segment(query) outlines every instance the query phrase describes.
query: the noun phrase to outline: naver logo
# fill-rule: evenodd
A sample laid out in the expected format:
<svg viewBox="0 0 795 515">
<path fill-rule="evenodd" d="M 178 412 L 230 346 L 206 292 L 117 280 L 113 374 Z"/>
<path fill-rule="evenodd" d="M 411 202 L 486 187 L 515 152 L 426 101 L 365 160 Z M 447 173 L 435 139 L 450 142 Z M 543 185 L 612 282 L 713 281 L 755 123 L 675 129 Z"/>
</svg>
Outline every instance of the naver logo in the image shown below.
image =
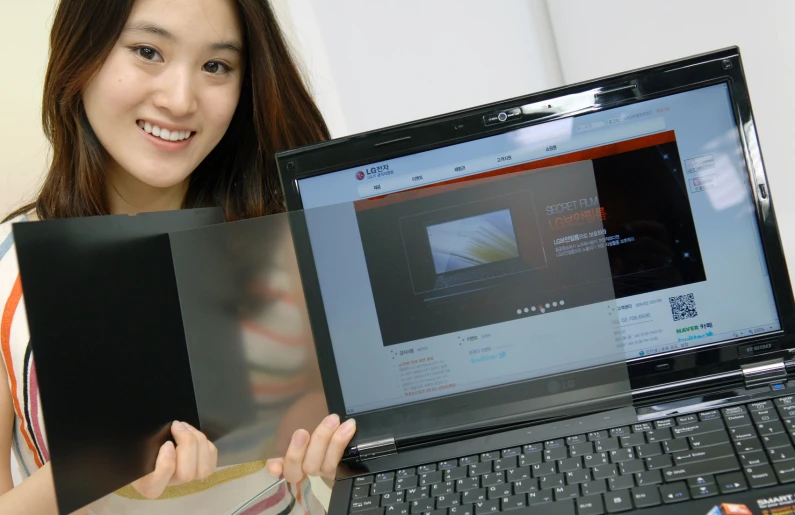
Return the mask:
<svg viewBox="0 0 795 515">
<path fill-rule="evenodd" d="M 677 334 L 681 334 L 699 330 L 699 326 L 689 326 L 687 327 L 675 329 Z"/>
</svg>

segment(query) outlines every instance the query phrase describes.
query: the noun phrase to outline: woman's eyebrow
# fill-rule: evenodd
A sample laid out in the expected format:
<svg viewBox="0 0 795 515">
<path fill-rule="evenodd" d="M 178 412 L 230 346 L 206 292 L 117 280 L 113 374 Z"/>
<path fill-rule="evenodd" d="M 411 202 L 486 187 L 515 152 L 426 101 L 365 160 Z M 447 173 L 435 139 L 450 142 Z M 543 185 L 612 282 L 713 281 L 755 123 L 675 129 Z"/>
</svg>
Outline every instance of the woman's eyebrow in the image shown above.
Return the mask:
<svg viewBox="0 0 795 515">
<path fill-rule="evenodd" d="M 145 21 L 138 21 L 127 25 L 124 29 L 124 32 L 142 32 L 166 38 L 172 40 L 177 40 L 176 36 L 164 28 L 154 23 Z M 243 55 L 242 46 L 238 41 L 231 40 L 229 41 L 222 41 L 213 43 L 208 47 L 215 51 L 221 51 L 226 50 L 234 52 L 242 56 Z"/>
<path fill-rule="evenodd" d="M 235 41 L 220 41 L 222 42 L 217 42 L 210 45 L 211 49 L 215 51 L 221 51 L 226 50 L 234 52 L 241 56 L 243 55 L 242 46 L 241 44 Z"/>
</svg>

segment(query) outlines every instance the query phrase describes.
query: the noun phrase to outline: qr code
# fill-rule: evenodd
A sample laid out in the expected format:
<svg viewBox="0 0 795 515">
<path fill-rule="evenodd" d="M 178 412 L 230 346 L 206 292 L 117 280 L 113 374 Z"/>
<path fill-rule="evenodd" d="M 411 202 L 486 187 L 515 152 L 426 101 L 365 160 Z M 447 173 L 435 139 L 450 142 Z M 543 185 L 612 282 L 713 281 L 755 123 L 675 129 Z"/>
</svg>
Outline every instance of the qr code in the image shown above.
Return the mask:
<svg viewBox="0 0 795 515">
<path fill-rule="evenodd" d="M 678 321 L 698 317 L 694 295 L 693 293 L 669 298 L 673 320 Z"/>
</svg>

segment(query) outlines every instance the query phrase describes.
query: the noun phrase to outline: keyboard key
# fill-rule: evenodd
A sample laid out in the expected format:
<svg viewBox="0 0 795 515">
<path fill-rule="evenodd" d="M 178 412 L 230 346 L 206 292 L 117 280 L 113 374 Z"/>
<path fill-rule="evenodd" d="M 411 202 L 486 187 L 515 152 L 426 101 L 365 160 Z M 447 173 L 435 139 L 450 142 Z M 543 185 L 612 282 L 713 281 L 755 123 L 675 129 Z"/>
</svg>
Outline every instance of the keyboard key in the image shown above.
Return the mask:
<svg viewBox="0 0 795 515">
<path fill-rule="evenodd" d="M 420 486 L 426 486 L 442 482 L 443 480 L 443 471 L 436 471 L 438 472 L 433 472 L 422 474 L 420 476 L 420 480 L 419 482 Z"/>
<path fill-rule="evenodd" d="M 622 449 L 616 450 L 610 452 L 611 462 L 614 463 L 619 463 L 627 461 L 635 460 L 634 450 L 631 448 Z"/>
<path fill-rule="evenodd" d="M 385 515 L 410 515 L 410 503 L 402 503 L 400 504 L 390 505 L 385 508 Z"/>
<path fill-rule="evenodd" d="M 517 456 L 521 454 L 521 448 L 519 447 L 513 447 L 515 448 L 504 449 L 501 454 L 503 458 L 511 457 L 513 456 Z"/>
<path fill-rule="evenodd" d="M 452 481 L 464 478 L 468 476 L 468 466 L 459 466 L 454 468 L 445 470 L 444 475 L 444 481 Z"/>
<path fill-rule="evenodd" d="M 444 509 L 459 505 L 461 504 L 461 494 L 455 494 L 449 495 L 441 495 L 437 497 L 436 502 L 436 509 Z"/>
<path fill-rule="evenodd" d="M 689 414 L 691 415 L 686 415 L 677 417 L 676 420 L 678 425 L 685 425 L 695 423 L 699 421 L 698 415 L 694 414 Z"/>
<path fill-rule="evenodd" d="M 352 495 L 352 499 L 359 499 L 364 498 L 370 496 L 370 485 L 364 485 L 362 486 L 358 486 L 354 487 Z"/>
<path fill-rule="evenodd" d="M 506 511 L 523 508 L 527 507 L 527 500 L 525 495 L 516 495 L 514 496 L 506 497 L 501 500 L 502 511 Z"/>
<path fill-rule="evenodd" d="M 790 461 L 781 462 L 774 465 L 774 469 L 776 474 L 778 478 L 781 483 L 789 483 L 795 481 L 795 460 Z"/>
<path fill-rule="evenodd" d="M 456 486 L 458 492 L 462 492 L 468 490 L 476 489 L 480 487 L 479 477 L 471 477 L 458 480 Z"/>
<path fill-rule="evenodd" d="M 630 491 L 625 490 L 625 491 L 612 492 L 604 494 L 603 495 L 605 506 L 608 513 L 616 513 L 630 510 L 633 508 L 632 503 L 632 496 Z"/>
<path fill-rule="evenodd" d="M 609 433 L 611 437 L 618 437 L 628 435 L 632 432 L 628 426 L 618 428 L 610 429 Z"/>
<path fill-rule="evenodd" d="M 758 466 L 745 468 L 745 472 L 748 483 L 752 488 L 760 488 L 777 484 L 777 480 L 774 472 L 770 465 L 762 465 Z"/>
<path fill-rule="evenodd" d="M 508 483 L 513 483 L 517 481 L 526 480 L 531 478 L 532 476 L 530 469 L 530 467 L 523 467 L 507 471 L 507 476 L 506 478 Z"/>
<path fill-rule="evenodd" d="M 586 442 L 574 444 L 569 447 L 569 454 L 573 457 L 589 455 L 594 453 L 594 449 L 593 442 Z"/>
<path fill-rule="evenodd" d="M 556 475 L 544 476 L 539 479 L 539 486 L 541 490 L 549 489 L 561 486 L 565 486 L 565 482 L 563 474 L 554 474 Z"/>
<path fill-rule="evenodd" d="M 447 495 L 451 494 L 455 492 L 455 483 L 452 481 L 448 482 L 433 484 L 431 487 L 431 497 L 437 497 L 441 495 Z"/>
<path fill-rule="evenodd" d="M 646 459 L 646 466 L 648 470 L 652 470 L 661 469 L 674 466 L 671 455 L 664 454 L 657 456 L 651 457 Z"/>
<path fill-rule="evenodd" d="M 690 494 L 691 498 L 696 499 L 711 497 L 718 495 L 718 489 L 717 485 L 704 485 L 697 487 L 690 487 Z"/>
<path fill-rule="evenodd" d="M 727 408 L 722 409 L 722 414 L 723 412 L 724 417 L 731 415 L 733 415 L 743 413 L 747 413 L 747 409 L 743 406 L 737 406 L 733 407 Z"/>
<path fill-rule="evenodd" d="M 373 496 L 365 498 L 351 501 L 351 513 L 359 512 L 367 510 L 374 508 L 378 508 L 380 505 L 380 496 Z"/>
<path fill-rule="evenodd" d="M 372 508 L 366 510 L 355 512 L 352 511 L 352 513 L 357 513 L 357 515 L 383 515 L 384 513 L 384 508 Z"/>
<path fill-rule="evenodd" d="M 494 473 L 483 474 L 481 477 L 481 484 L 483 487 L 487 487 L 505 483 L 505 472 L 496 472 Z"/>
<path fill-rule="evenodd" d="M 465 505 L 451 507 L 448 511 L 449 515 L 474 515 L 474 509 L 472 504 Z"/>
<path fill-rule="evenodd" d="M 592 432 L 588 433 L 588 440 L 590 441 L 594 441 L 606 439 L 610 436 L 609 435 L 607 431 L 594 431 L 596 432 Z"/>
<path fill-rule="evenodd" d="M 717 410 L 709 410 L 711 411 L 707 411 L 699 413 L 699 419 L 703 421 L 704 420 L 710 420 L 716 418 L 721 418 L 721 413 Z"/>
<path fill-rule="evenodd" d="M 690 463 L 691 464 L 680 466 L 676 466 L 664 470 L 663 475 L 666 482 L 670 482 L 680 480 L 711 474 L 717 474 L 739 470 L 739 462 L 735 456 L 728 456 L 726 457 L 718 458 L 707 461 Z"/>
<path fill-rule="evenodd" d="M 458 464 L 457 460 L 446 460 L 448 461 L 443 461 L 438 463 L 438 470 L 446 470 L 450 469 L 455 468 L 459 465 Z"/>
<path fill-rule="evenodd" d="M 755 452 L 739 454 L 740 459 L 743 467 L 755 466 L 768 463 L 768 461 L 766 453 L 762 451 L 757 451 Z"/>
<path fill-rule="evenodd" d="M 543 451 L 544 447 L 542 443 L 536 443 L 532 444 L 528 444 L 524 446 L 523 447 L 523 453 L 525 454 L 533 452 Z"/>
<path fill-rule="evenodd" d="M 791 447 L 791 442 L 789 436 L 785 433 L 783 434 L 778 434 L 763 436 L 761 438 L 762 443 L 768 450 L 777 448 L 786 447 Z"/>
<path fill-rule="evenodd" d="M 405 478 L 410 476 L 414 476 L 416 472 L 415 468 L 410 468 L 406 469 L 401 469 L 396 472 L 396 477 L 399 478 Z"/>
<path fill-rule="evenodd" d="M 608 479 L 608 486 L 611 491 L 621 490 L 625 490 L 636 486 L 634 482 L 634 477 L 631 475 L 627 476 L 618 476 L 612 477 Z"/>
<path fill-rule="evenodd" d="M 763 447 L 761 443 L 758 438 L 754 438 L 737 441 L 735 443 L 735 449 L 738 454 L 742 453 L 746 453 L 763 450 Z"/>
<path fill-rule="evenodd" d="M 688 440 L 686 439 L 680 439 L 676 440 L 673 440 L 662 442 L 663 450 L 664 448 L 665 453 L 672 454 L 678 452 L 684 451 L 689 449 Z"/>
<path fill-rule="evenodd" d="M 725 417 L 725 422 L 728 427 L 738 427 L 751 425 L 754 423 L 752 418 L 746 413 L 741 413 L 733 415 L 729 415 Z"/>
<path fill-rule="evenodd" d="M 752 438 L 755 438 L 757 435 L 756 430 L 754 426 L 747 425 L 733 428 L 730 428 L 729 432 L 733 440 L 736 441 Z"/>
<path fill-rule="evenodd" d="M 480 460 L 481 462 L 490 461 L 500 458 L 500 454 L 497 450 L 492 452 L 488 452 L 482 453 L 480 455 Z"/>
<path fill-rule="evenodd" d="M 605 514 L 603 501 L 601 495 L 589 495 L 576 500 L 575 502 L 578 515 L 601 515 Z"/>
<path fill-rule="evenodd" d="M 556 465 L 555 461 L 550 463 L 544 463 L 533 465 L 531 470 L 532 470 L 533 477 L 540 477 L 557 473 Z"/>
<path fill-rule="evenodd" d="M 575 471 L 572 471 L 565 474 L 567 484 L 571 485 L 574 484 L 582 483 L 591 481 L 591 472 L 588 470 L 579 470 Z"/>
<path fill-rule="evenodd" d="M 404 499 L 405 491 L 401 491 L 399 492 L 392 492 L 386 493 L 381 496 L 381 505 L 385 506 L 404 503 Z"/>
<path fill-rule="evenodd" d="M 527 493 L 528 503 L 530 506 L 538 504 L 551 503 L 553 500 L 554 493 L 550 490 L 540 490 Z M 531 511 L 531 513 L 535 513 L 535 511 Z"/>
<path fill-rule="evenodd" d="M 407 489 L 405 495 L 406 501 L 412 501 L 430 497 L 429 496 L 430 488 L 428 487 L 424 487 L 420 488 L 419 487 L 415 488 L 411 488 Z"/>
<path fill-rule="evenodd" d="M 485 488 L 481 488 L 474 490 L 470 490 L 463 492 L 462 497 L 462 504 L 474 503 L 483 501 L 488 500 L 487 496 L 487 492 Z"/>
<path fill-rule="evenodd" d="M 467 466 L 479 462 L 479 457 L 477 456 L 467 456 L 469 457 L 464 457 L 459 459 L 459 466 Z"/>
<path fill-rule="evenodd" d="M 596 452 L 606 452 L 619 449 L 619 442 L 617 438 L 609 438 L 607 439 L 599 440 L 594 442 L 594 448 Z"/>
<path fill-rule="evenodd" d="M 516 456 L 511 457 L 498 459 L 493 461 L 493 470 L 496 472 L 516 468 L 518 465 L 518 460 Z"/>
<path fill-rule="evenodd" d="M 435 510 L 435 499 L 431 498 L 425 498 L 417 500 L 411 502 L 411 512 L 412 514 L 424 512 L 429 512 Z"/>
<path fill-rule="evenodd" d="M 501 485 L 492 486 L 487 489 L 487 496 L 489 500 L 494 499 L 498 499 L 506 497 L 513 495 L 512 488 L 511 484 L 503 484 Z"/>
<path fill-rule="evenodd" d="M 619 463 L 619 470 L 622 475 L 626 475 L 633 474 L 645 471 L 644 461 L 640 460 L 632 460 L 628 461 Z"/>
<path fill-rule="evenodd" d="M 715 446 L 714 446 L 676 453 L 673 455 L 674 461 L 676 465 L 686 465 L 692 463 L 728 456 L 734 456 L 734 449 L 730 444 L 725 443 Z"/>
<path fill-rule="evenodd" d="M 481 462 L 473 464 L 469 466 L 469 477 L 479 476 L 485 473 L 492 472 L 492 467 L 493 465 L 491 461 Z"/>
<path fill-rule="evenodd" d="M 547 449 L 554 449 L 562 447 L 565 447 L 565 440 L 563 439 L 554 439 L 556 440 L 551 440 L 544 442 L 544 448 Z"/>
<path fill-rule="evenodd" d="M 724 425 L 722 419 L 714 419 L 683 426 L 671 428 L 674 438 L 682 438 L 701 435 L 712 432 L 724 430 Z"/>
<path fill-rule="evenodd" d="M 579 487 L 577 484 L 567 485 L 568 486 L 556 487 L 554 490 L 555 496 L 555 500 L 557 501 L 575 498 L 579 496 Z"/>
<path fill-rule="evenodd" d="M 636 450 L 636 456 L 639 458 L 646 458 L 662 454 L 662 449 L 659 443 L 651 443 L 638 446 Z"/>
<path fill-rule="evenodd" d="M 660 493 L 662 500 L 665 504 L 671 504 L 685 501 L 689 499 L 689 495 L 688 488 L 685 482 L 678 482 L 669 484 L 660 487 Z"/>
<path fill-rule="evenodd" d="M 763 436 L 777 434 L 782 433 L 786 433 L 786 429 L 781 421 L 772 421 L 770 422 L 757 424 L 757 430 L 759 435 Z"/>
<path fill-rule="evenodd" d="M 354 483 L 355 485 L 359 485 L 368 484 L 372 483 L 374 479 L 374 476 L 370 475 L 371 476 L 364 476 L 355 478 Z"/>
<path fill-rule="evenodd" d="M 544 451 L 544 461 L 555 461 L 564 459 L 568 457 L 568 449 L 564 446 L 562 447 L 548 449 Z"/>
<path fill-rule="evenodd" d="M 636 507 L 641 508 L 656 506 L 661 504 L 660 496 L 657 487 L 651 486 L 640 486 L 642 487 L 633 488 L 631 492 L 632 498 Z"/>
<path fill-rule="evenodd" d="M 654 422 L 656 430 L 657 429 L 670 428 L 675 426 L 675 422 L 673 418 L 669 418 L 667 419 L 659 420 Z"/>
<path fill-rule="evenodd" d="M 762 401 L 750 403 L 747 405 L 748 409 L 752 412 L 758 411 L 771 410 L 775 408 L 774 402 L 769 400 L 765 400 L 767 401 Z"/>
<path fill-rule="evenodd" d="M 767 409 L 763 410 L 757 411 L 752 411 L 751 413 L 753 420 L 757 423 L 769 422 L 775 420 L 779 420 L 779 417 L 777 411 L 773 409 Z"/>
<path fill-rule="evenodd" d="M 621 446 L 625 448 L 632 447 L 645 444 L 646 442 L 644 433 L 633 433 L 633 434 L 625 436 L 620 437 Z"/>
<path fill-rule="evenodd" d="M 648 422 L 646 423 L 642 423 L 634 424 L 632 427 L 633 432 L 639 432 L 637 433 L 652 431 L 654 428 L 653 424 Z"/>
<path fill-rule="evenodd" d="M 731 441 L 728 434 L 724 431 L 718 431 L 716 432 L 710 433 L 689 438 L 690 444 L 692 448 L 697 449 L 695 448 L 707 447 Z M 683 442 L 683 440 L 677 440 L 670 443 Z M 666 452 L 672 452 L 671 450 L 666 449 Z M 686 450 L 686 449 L 679 449 L 676 451 Z M 663 443 L 665 448 L 666 443 Z"/>
<path fill-rule="evenodd" d="M 583 465 L 582 457 L 576 457 L 560 460 L 558 463 L 558 470 L 563 473 L 582 469 Z"/>
<path fill-rule="evenodd" d="M 393 472 L 389 472 L 385 473 L 376 474 L 375 479 L 376 483 L 381 482 L 393 481 L 395 477 L 395 473 Z"/>
<path fill-rule="evenodd" d="M 687 481 L 688 486 L 692 488 L 695 487 L 707 485 L 711 485 L 716 484 L 714 476 L 710 475 L 705 475 L 703 476 L 698 476 L 693 478 L 689 478 Z"/>
<path fill-rule="evenodd" d="M 566 438 L 566 441 L 569 446 L 572 446 L 578 444 L 586 443 L 589 441 L 588 440 L 586 435 L 577 435 L 575 436 L 570 436 Z"/>
<path fill-rule="evenodd" d="M 394 489 L 394 480 L 386 481 L 376 482 L 372 487 L 372 495 L 376 495 L 383 494 L 388 492 L 392 492 Z"/>
<path fill-rule="evenodd" d="M 776 463 L 787 461 L 795 459 L 795 449 L 794 451 L 791 445 L 787 447 L 782 447 L 768 450 L 768 456 L 771 462 L 775 464 Z"/>
<path fill-rule="evenodd" d="M 744 491 L 748 489 L 745 477 L 742 473 L 733 473 L 722 475 L 716 477 L 716 482 L 722 494 L 726 494 Z"/>
<path fill-rule="evenodd" d="M 436 471 L 436 464 L 427 464 L 429 465 L 424 465 L 417 467 L 417 473 L 420 474 L 428 473 Z"/>
<path fill-rule="evenodd" d="M 517 494 L 527 493 L 531 491 L 537 491 L 539 488 L 537 479 L 530 479 L 528 480 L 522 480 L 514 482 L 513 485 L 514 493 Z"/>
<path fill-rule="evenodd" d="M 595 479 L 603 479 L 613 477 L 618 474 L 617 470 L 616 465 L 599 465 L 601 466 L 596 466 L 591 469 L 592 474 Z"/>
<path fill-rule="evenodd" d="M 652 470 L 650 471 L 639 472 L 635 474 L 635 481 L 638 486 L 644 486 L 656 484 L 659 484 L 663 482 L 661 470 Z"/>
<path fill-rule="evenodd" d="M 595 480 L 580 484 L 581 491 L 584 496 L 605 493 L 608 491 L 607 484 L 606 480 L 601 479 L 599 480 Z"/>
<path fill-rule="evenodd" d="M 583 457 L 585 467 L 589 468 L 600 465 L 606 465 L 610 463 L 608 454 L 603 452 L 604 453 L 596 453 L 591 455 L 587 455 Z"/>
<path fill-rule="evenodd" d="M 519 466 L 522 467 L 522 466 L 538 464 L 543 462 L 543 455 L 542 451 L 536 451 L 524 454 L 519 456 Z"/>
<path fill-rule="evenodd" d="M 648 431 L 646 434 L 647 441 L 650 443 L 659 442 L 670 440 L 673 438 L 670 428 L 664 428 L 662 429 L 657 429 L 652 431 Z"/>
<path fill-rule="evenodd" d="M 784 396 L 786 397 L 781 397 L 774 400 L 774 404 L 779 407 L 795 405 L 795 396 Z"/>
</svg>

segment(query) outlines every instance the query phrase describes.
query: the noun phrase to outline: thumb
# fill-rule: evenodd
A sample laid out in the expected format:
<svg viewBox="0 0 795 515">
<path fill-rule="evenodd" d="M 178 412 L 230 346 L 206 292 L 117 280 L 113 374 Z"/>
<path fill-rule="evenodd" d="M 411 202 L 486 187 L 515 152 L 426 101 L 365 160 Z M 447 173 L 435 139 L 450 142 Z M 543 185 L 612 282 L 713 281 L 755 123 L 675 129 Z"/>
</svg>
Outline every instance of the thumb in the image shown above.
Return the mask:
<svg viewBox="0 0 795 515">
<path fill-rule="evenodd" d="M 266 466 L 267 470 L 275 477 L 279 477 L 282 475 L 284 467 L 284 458 L 275 458 L 267 461 Z"/>
<path fill-rule="evenodd" d="M 149 499 L 154 499 L 158 497 L 162 494 L 176 470 L 176 451 L 173 442 L 168 441 L 160 447 L 154 471 L 133 483 L 132 485 L 140 494 Z"/>
</svg>

